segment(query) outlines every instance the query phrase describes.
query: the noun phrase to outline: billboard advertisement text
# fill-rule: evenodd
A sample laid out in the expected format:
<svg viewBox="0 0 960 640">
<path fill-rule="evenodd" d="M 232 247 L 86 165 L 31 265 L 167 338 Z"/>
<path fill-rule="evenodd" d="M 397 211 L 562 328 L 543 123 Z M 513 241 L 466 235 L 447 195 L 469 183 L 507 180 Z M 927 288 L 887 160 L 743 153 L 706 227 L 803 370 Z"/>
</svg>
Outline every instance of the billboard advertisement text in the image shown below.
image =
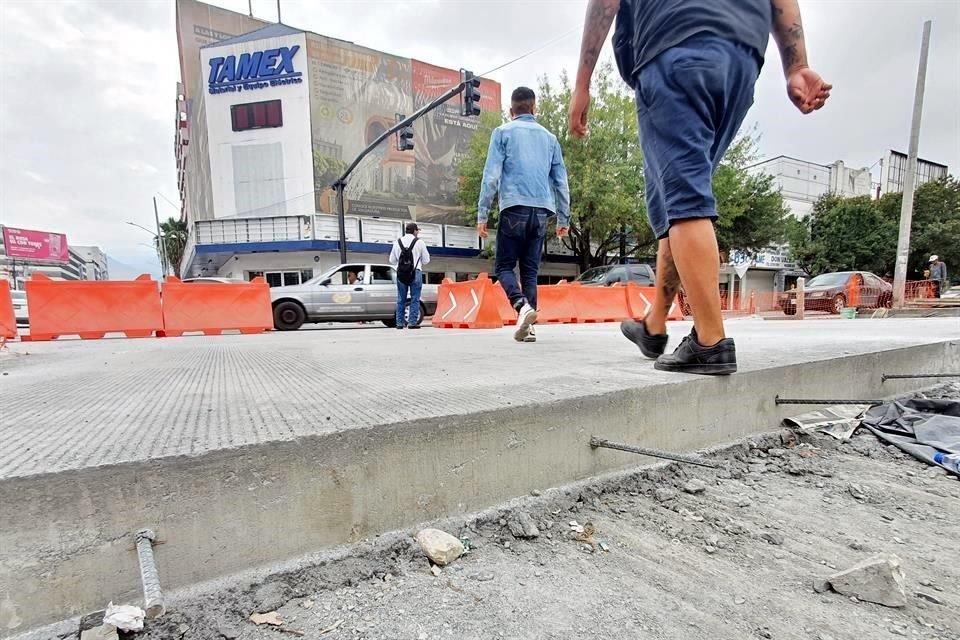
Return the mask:
<svg viewBox="0 0 960 640">
<path fill-rule="evenodd" d="M 4 238 L 5 252 L 9 257 L 33 260 L 45 260 L 66 262 L 68 258 L 68 249 L 66 236 L 62 234 L 8 227 L 4 227 Z"/>
</svg>

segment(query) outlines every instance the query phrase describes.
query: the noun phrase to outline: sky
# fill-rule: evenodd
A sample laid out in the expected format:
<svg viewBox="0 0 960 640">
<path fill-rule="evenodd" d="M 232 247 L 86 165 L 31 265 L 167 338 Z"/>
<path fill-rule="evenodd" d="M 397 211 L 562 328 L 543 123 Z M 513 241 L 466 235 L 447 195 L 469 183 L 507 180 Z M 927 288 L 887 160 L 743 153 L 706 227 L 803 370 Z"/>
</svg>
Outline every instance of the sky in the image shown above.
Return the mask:
<svg viewBox="0 0 960 640">
<path fill-rule="evenodd" d="M 100 245 L 126 271 L 159 271 L 149 233 L 125 223 L 154 227 L 153 196 L 162 219 L 179 214 L 174 153 L 175 85 L 179 76 L 173 0 L 52 0 L 48 2 L 4 0 L 0 5 L 0 67 L 0 224 L 67 233 L 69 243 Z M 960 165 L 960 4 L 954 0 L 801 0 L 810 64 L 835 86 L 827 107 L 811 116 L 803 116 L 786 101 L 778 53 L 771 41 L 746 126 L 756 126 L 762 157 L 785 155 L 827 164 L 839 159 L 854 167 L 872 167 L 889 148 L 907 150 L 923 20 L 934 20 L 919 156 L 948 165 L 955 176 Z M 280 0 L 283 23 L 402 56 L 481 73 L 551 41 L 558 41 L 490 76 L 503 84 L 505 99 L 516 85 L 536 86 L 538 79 L 576 68 L 585 0 Z M 276 0 L 251 0 L 255 17 L 276 20 Z M 214 0 L 210 3 L 247 13 L 247 0 Z"/>
</svg>

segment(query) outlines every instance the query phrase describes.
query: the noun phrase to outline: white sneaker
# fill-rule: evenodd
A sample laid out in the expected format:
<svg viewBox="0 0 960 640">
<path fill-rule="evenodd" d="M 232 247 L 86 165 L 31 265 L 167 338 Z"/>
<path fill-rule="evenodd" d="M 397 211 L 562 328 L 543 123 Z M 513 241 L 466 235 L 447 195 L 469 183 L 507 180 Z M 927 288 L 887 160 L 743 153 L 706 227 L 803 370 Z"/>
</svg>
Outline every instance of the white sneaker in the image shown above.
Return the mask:
<svg viewBox="0 0 960 640">
<path fill-rule="evenodd" d="M 526 343 L 535 343 L 537 340 L 535 330 L 535 325 L 531 325 L 528 330 L 528 335 L 522 340 Z"/>
<path fill-rule="evenodd" d="M 515 341 L 524 342 L 530 333 L 532 326 L 536 323 L 538 315 L 536 310 L 531 307 L 527 302 L 519 309 L 517 328 L 514 334 Z"/>
</svg>

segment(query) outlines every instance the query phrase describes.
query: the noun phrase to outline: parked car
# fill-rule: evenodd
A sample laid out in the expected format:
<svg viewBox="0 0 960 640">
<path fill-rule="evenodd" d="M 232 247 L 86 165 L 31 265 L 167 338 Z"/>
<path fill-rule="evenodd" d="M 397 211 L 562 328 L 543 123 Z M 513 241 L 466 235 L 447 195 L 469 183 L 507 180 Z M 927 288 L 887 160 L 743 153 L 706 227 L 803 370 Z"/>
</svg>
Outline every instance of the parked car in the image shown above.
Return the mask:
<svg viewBox="0 0 960 640">
<path fill-rule="evenodd" d="M 856 272 L 837 272 L 818 275 L 805 283 L 805 293 L 804 298 L 806 310 L 825 311 L 838 315 L 844 308 L 853 307 L 860 309 L 873 309 L 892 306 L 892 285 L 870 272 L 854 271 Z M 796 303 L 797 291 L 792 290 L 779 294 L 778 305 L 787 315 L 794 315 L 797 311 Z"/>
<path fill-rule="evenodd" d="M 247 281 L 240 279 L 234 279 L 218 277 L 197 277 L 195 278 L 188 278 L 181 281 L 184 283 L 223 283 L 227 284 L 244 283 Z"/>
<path fill-rule="evenodd" d="M 10 291 L 16 324 L 21 325 L 25 325 L 29 324 L 29 315 L 26 292 L 19 290 Z"/>
<path fill-rule="evenodd" d="M 653 286 L 655 279 L 654 270 L 647 264 L 631 264 L 623 265 L 617 264 L 592 268 L 582 273 L 575 281 L 586 286 L 610 286 L 616 283 L 622 283 L 633 282 L 641 286 Z"/>
<path fill-rule="evenodd" d="M 379 321 L 389 327 L 395 327 L 396 285 L 396 269 L 390 265 L 356 263 L 338 266 L 300 285 L 274 287 L 270 290 L 273 308 L 275 328 L 279 330 L 296 330 L 305 323 Z M 423 284 L 420 314 L 421 319 L 436 312 L 438 285 Z"/>
</svg>

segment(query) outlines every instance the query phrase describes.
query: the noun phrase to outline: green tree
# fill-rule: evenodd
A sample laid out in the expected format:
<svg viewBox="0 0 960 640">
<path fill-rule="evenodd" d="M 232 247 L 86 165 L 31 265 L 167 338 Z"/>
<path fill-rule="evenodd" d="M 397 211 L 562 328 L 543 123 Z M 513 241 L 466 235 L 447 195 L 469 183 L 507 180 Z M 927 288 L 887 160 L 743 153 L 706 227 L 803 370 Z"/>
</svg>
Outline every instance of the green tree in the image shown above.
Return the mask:
<svg viewBox="0 0 960 640">
<path fill-rule="evenodd" d="M 478 127 L 474 135 L 470 138 L 468 150 L 461 158 L 458 165 L 459 177 L 459 183 L 457 196 L 459 201 L 464 207 L 469 220 L 475 223 L 477 218 L 477 210 L 482 181 L 483 171 L 489 145 L 493 130 L 504 122 L 504 116 L 500 111 L 494 112 L 483 112 L 479 118 Z M 491 228 L 495 226 L 497 210 L 495 206 L 489 213 L 490 217 L 489 224 Z"/>
<path fill-rule="evenodd" d="M 864 196 L 849 199 L 830 193 L 818 199 L 810 216 L 804 220 L 791 222 L 788 236 L 793 256 L 808 273 L 815 274 L 834 271 L 865 270 L 882 275 L 892 275 L 894 271 L 902 193 L 890 193 L 877 200 Z M 908 279 L 921 279 L 931 254 L 938 254 L 947 264 L 960 266 L 960 181 L 951 176 L 941 180 L 924 184 L 915 192 L 910 254 L 908 264 Z"/>
<path fill-rule="evenodd" d="M 915 192 L 908 269 L 908 279 L 922 279 L 922 272 L 929 267 L 929 256 L 936 253 L 948 266 L 948 273 L 953 279 L 960 270 L 960 182 L 955 177 L 949 176 L 940 180 L 921 185 Z M 903 193 L 890 193 L 883 196 L 878 203 L 885 217 L 893 221 L 898 230 Z M 894 267 L 890 264 L 891 273 Z"/>
<path fill-rule="evenodd" d="M 160 237 L 155 238 L 156 242 L 160 241 L 161 236 L 163 240 L 167 259 L 174 271 L 175 277 L 180 277 L 181 273 L 180 269 L 185 247 L 187 243 L 188 235 L 188 228 L 186 222 L 176 218 L 170 217 L 165 221 L 160 223 Z"/>
</svg>

